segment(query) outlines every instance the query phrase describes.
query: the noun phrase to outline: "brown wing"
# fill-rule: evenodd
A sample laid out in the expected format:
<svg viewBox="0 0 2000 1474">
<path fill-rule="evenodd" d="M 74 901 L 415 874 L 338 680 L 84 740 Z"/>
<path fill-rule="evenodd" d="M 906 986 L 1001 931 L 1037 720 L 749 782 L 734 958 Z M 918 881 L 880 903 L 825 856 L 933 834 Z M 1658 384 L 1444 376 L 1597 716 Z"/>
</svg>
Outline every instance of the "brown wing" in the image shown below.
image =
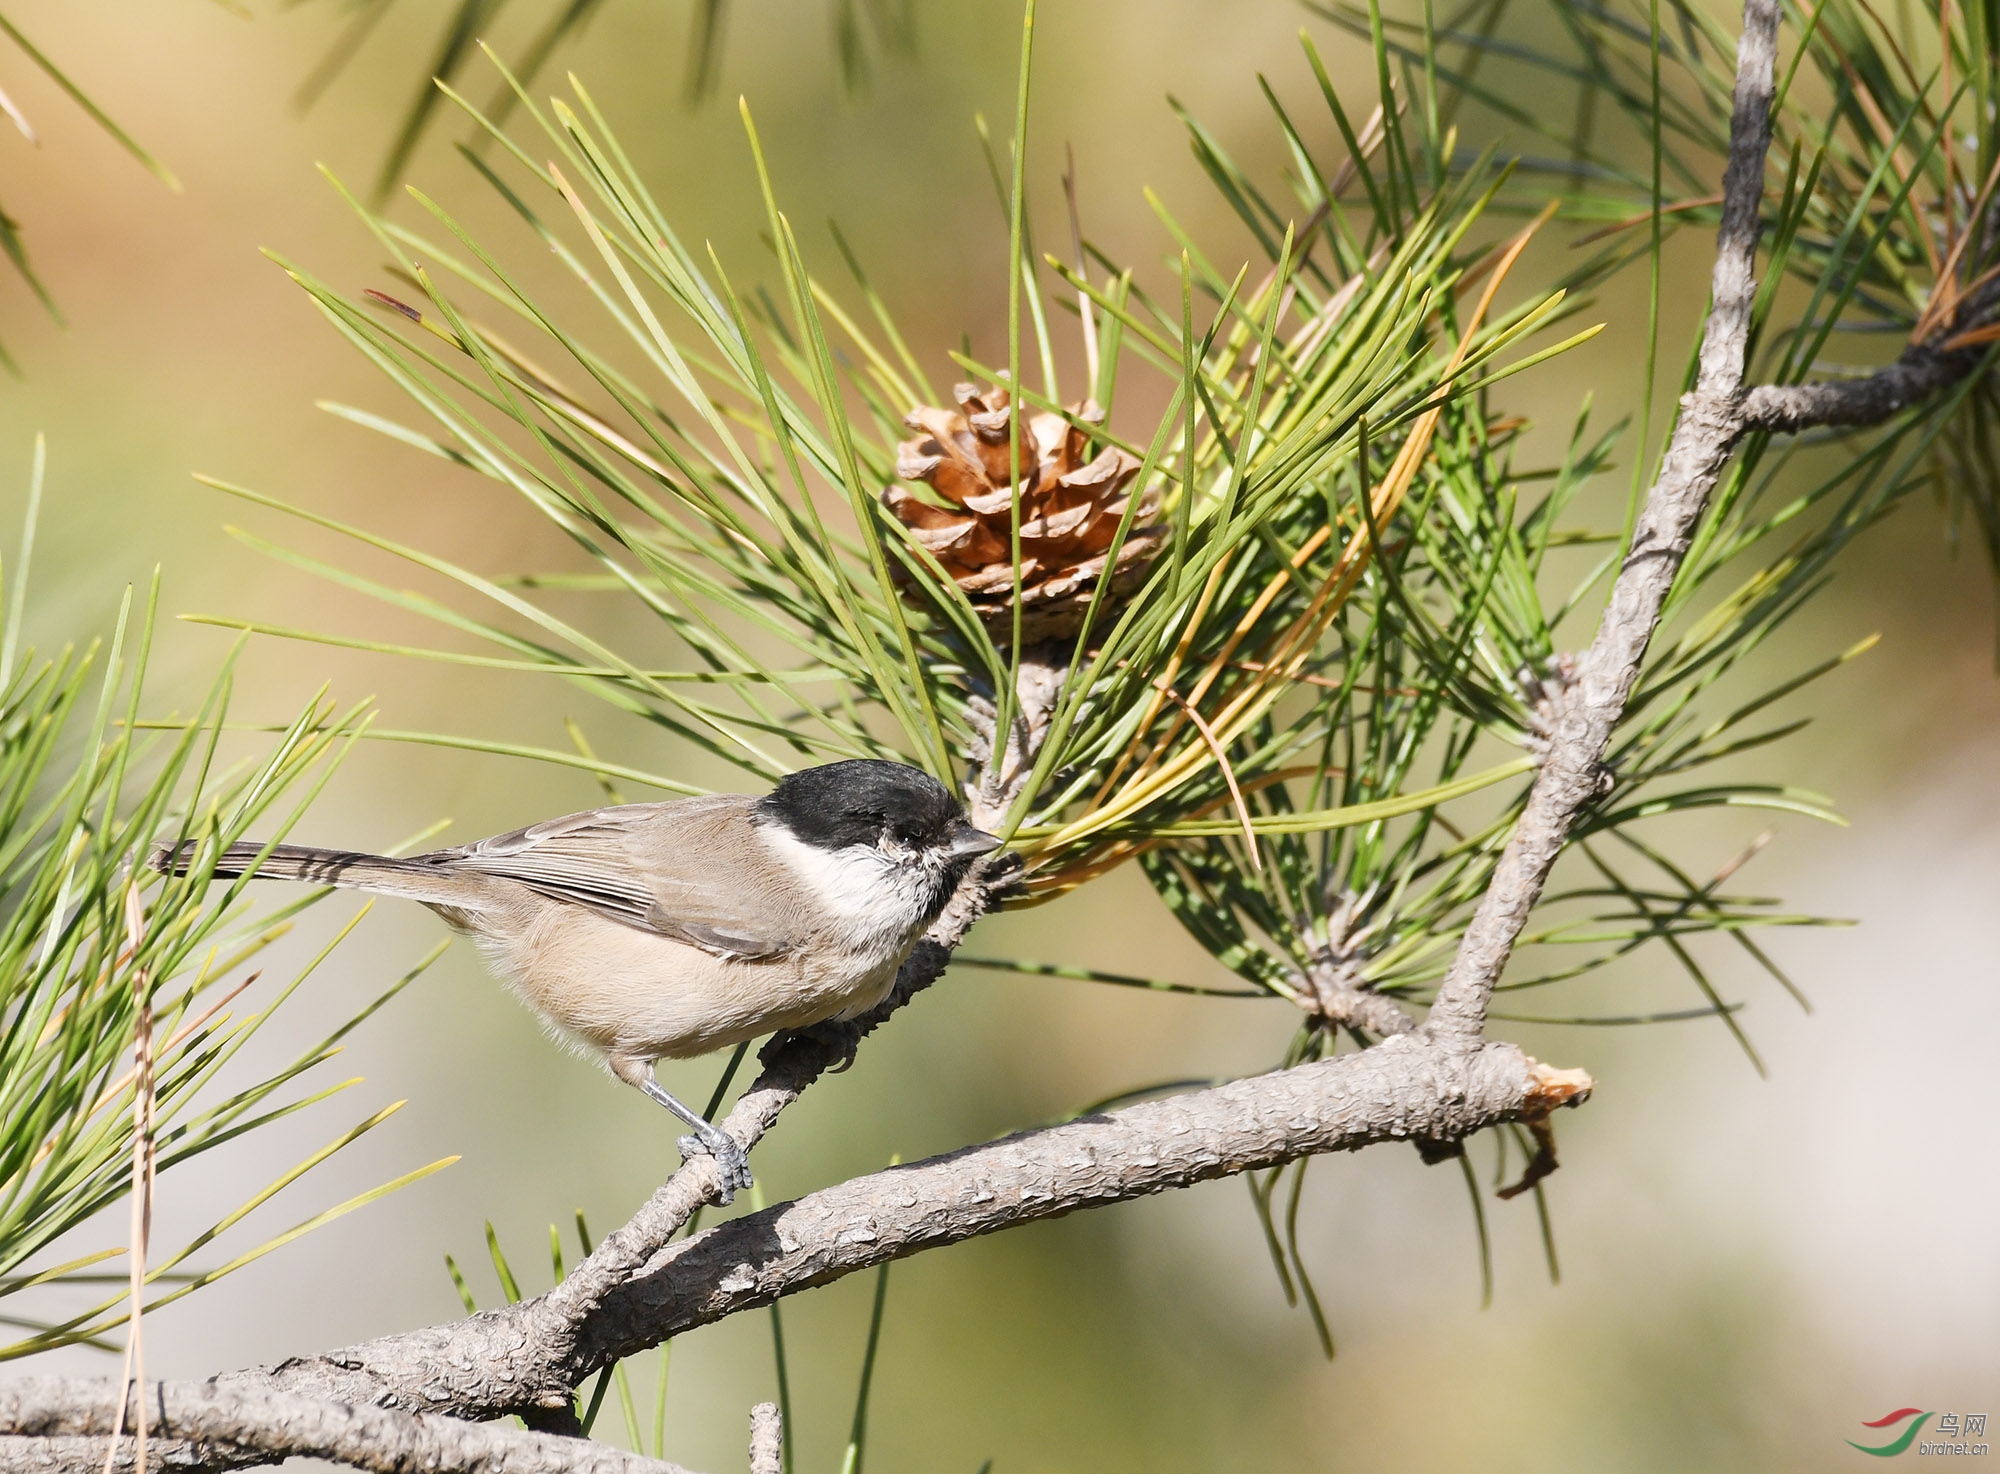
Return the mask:
<svg viewBox="0 0 2000 1474">
<path fill-rule="evenodd" d="M 624 924 L 680 940 L 714 954 L 747 959 L 777 957 L 795 945 L 794 911 L 786 879 L 761 866 L 746 810 L 754 800 L 742 795 L 720 795 L 656 803 L 607 807 L 547 821 L 431 857 L 444 864 L 518 882 L 541 895 L 588 908 Z"/>
</svg>

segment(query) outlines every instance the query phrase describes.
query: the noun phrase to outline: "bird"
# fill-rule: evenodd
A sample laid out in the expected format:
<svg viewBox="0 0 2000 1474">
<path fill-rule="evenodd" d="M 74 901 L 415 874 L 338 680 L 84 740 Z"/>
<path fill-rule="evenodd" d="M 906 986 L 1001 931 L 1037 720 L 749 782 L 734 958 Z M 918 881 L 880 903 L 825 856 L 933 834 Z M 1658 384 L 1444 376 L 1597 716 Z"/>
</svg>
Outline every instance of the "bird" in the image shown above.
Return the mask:
<svg viewBox="0 0 2000 1474">
<path fill-rule="evenodd" d="M 792 772 L 763 795 L 719 794 L 596 808 L 467 844 L 404 858 L 289 844 L 233 843 L 213 859 L 210 879 L 275 878 L 417 900 L 475 941 L 491 967 L 558 1036 L 600 1056 L 613 1075 L 677 1116 L 692 1132 L 676 1142 L 684 1159 L 707 1152 L 721 1169 L 723 1202 L 753 1183 L 746 1155 L 733 1138 L 671 1095 L 654 1078 L 655 1061 L 695 1057 L 763 1035 L 859 1015 L 885 999 L 904 960 L 953 895 L 973 862 L 1003 842 L 971 823 L 959 801 L 931 775 L 902 763 L 856 758 Z M 201 862 L 197 842 L 185 840 L 156 848 L 148 863 L 162 874 L 183 875 Z"/>
</svg>

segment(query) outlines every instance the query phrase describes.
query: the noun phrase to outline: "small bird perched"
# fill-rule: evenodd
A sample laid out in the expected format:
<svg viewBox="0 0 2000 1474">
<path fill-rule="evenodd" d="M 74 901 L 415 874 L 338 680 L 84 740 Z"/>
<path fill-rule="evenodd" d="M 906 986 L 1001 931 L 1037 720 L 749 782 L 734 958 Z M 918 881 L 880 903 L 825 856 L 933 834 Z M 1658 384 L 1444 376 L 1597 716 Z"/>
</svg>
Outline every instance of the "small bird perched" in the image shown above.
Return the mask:
<svg viewBox="0 0 2000 1474">
<path fill-rule="evenodd" d="M 724 1202 L 752 1181 L 745 1155 L 733 1139 L 668 1093 L 652 1076 L 656 1059 L 694 1057 L 771 1032 L 860 1014 L 886 998 L 900 965 L 949 900 L 974 859 L 1001 843 L 969 822 L 961 806 L 941 784 L 915 768 L 880 760 L 851 760 L 795 772 L 764 796 L 720 795 L 599 808 L 469 844 L 403 859 L 295 845 L 232 844 L 215 861 L 213 878 L 253 876 L 343 887 L 420 901 L 477 942 L 493 966 L 552 1029 L 600 1052 L 613 1073 L 688 1123 L 694 1133 L 677 1142 L 684 1156 L 708 1151 L 722 1169 Z M 196 846 L 186 842 L 156 850 L 149 863 L 163 873 L 186 874 Z"/>
</svg>

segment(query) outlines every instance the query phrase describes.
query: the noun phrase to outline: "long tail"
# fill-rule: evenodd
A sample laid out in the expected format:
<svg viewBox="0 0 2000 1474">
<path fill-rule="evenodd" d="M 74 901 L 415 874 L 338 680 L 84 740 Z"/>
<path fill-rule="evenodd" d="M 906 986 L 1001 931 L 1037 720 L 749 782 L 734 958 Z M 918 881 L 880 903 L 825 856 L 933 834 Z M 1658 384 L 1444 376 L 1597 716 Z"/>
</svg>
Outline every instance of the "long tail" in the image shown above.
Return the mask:
<svg viewBox="0 0 2000 1474">
<path fill-rule="evenodd" d="M 307 846 L 279 844 L 260 859 L 262 844 L 244 841 L 225 848 L 211 872 L 215 879 L 234 879 L 245 875 L 360 890 L 463 909 L 480 909 L 482 879 L 460 874 L 425 859 L 403 859 Z M 162 845 L 149 856 L 148 866 L 161 874 L 186 875 L 195 856 L 196 843 L 189 841 L 176 845 Z"/>
</svg>

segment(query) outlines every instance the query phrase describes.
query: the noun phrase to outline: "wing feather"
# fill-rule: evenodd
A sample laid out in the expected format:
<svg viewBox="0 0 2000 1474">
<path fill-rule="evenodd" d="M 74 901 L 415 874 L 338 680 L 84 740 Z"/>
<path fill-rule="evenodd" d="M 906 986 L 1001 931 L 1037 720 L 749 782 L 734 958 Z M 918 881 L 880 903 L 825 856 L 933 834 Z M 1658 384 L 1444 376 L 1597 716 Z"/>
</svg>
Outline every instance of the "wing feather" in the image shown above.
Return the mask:
<svg viewBox="0 0 2000 1474">
<path fill-rule="evenodd" d="M 553 819 L 427 858 L 462 869 L 515 881 L 550 899 L 582 906 L 623 924 L 669 937 L 717 955 L 746 959 L 777 957 L 793 947 L 795 930 L 782 896 L 773 894 L 768 874 L 760 878 L 745 843 L 751 839 L 744 811 L 752 800 L 736 794 L 610 807 Z"/>
</svg>

